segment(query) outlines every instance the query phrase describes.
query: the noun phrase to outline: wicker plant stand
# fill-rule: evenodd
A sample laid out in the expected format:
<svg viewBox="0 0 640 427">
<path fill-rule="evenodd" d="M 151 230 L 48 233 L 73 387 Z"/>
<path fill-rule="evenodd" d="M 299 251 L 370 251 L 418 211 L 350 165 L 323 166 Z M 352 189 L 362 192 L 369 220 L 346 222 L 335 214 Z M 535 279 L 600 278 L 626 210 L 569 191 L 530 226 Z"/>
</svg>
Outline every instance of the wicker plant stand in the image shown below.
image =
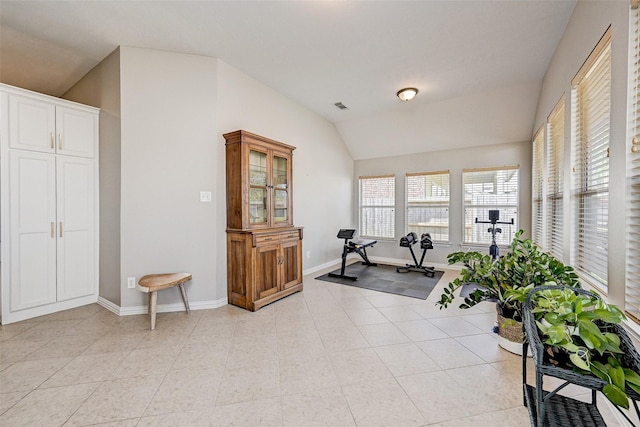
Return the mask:
<svg viewBox="0 0 640 427">
<path fill-rule="evenodd" d="M 532 426 L 541 427 L 562 426 L 566 427 L 583 426 L 602 427 L 606 425 L 597 407 L 596 395 L 607 383 L 594 376 L 581 374 L 576 372 L 569 368 L 554 366 L 545 361 L 544 354 L 545 348 L 539 335 L 534 316 L 531 312 L 532 308 L 531 300 L 534 293 L 546 289 L 562 289 L 562 287 L 541 286 L 536 288 L 529 295 L 523 309 L 523 324 L 525 332 L 522 361 L 524 404 L 528 409 Z M 609 325 L 606 331 L 617 334 L 621 341 L 620 348 L 624 353 L 622 358 L 623 365 L 640 373 L 640 357 L 623 327 L 619 325 Z M 575 384 L 590 389 L 592 393 L 591 402 L 584 402 L 557 394 L 562 389 L 570 384 Z M 530 345 L 535 369 L 535 385 L 527 385 L 527 352 Z M 554 390 L 549 392 L 543 390 L 543 376 L 555 377 L 565 381 Z M 632 390 L 627 388 L 626 392 L 632 401 L 636 413 L 640 419 L 640 411 L 637 404 L 640 396 Z M 620 413 L 628 420 L 631 425 L 635 425 L 623 411 L 616 406 Z M 594 295 L 584 290 L 570 288 L 576 292 L 590 295 Z"/>
</svg>

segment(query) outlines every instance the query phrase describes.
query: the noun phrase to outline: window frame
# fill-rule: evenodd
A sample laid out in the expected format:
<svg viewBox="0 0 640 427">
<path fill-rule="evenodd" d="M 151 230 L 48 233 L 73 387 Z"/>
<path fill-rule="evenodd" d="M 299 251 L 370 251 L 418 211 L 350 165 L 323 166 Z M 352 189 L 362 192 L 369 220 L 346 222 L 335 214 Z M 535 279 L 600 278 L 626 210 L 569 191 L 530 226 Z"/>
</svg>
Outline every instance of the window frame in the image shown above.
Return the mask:
<svg viewBox="0 0 640 427">
<path fill-rule="evenodd" d="M 625 302 L 624 307 L 626 313 L 636 324 L 640 323 L 640 176 L 640 86 L 640 35 L 640 10 L 637 0 L 630 13 L 630 47 L 629 70 L 631 75 L 629 82 L 631 87 L 629 91 L 629 125 L 627 150 L 626 195 L 627 204 L 626 209 L 627 217 L 626 232 L 626 241 Z"/>
<path fill-rule="evenodd" d="M 611 27 L 609 27 L 572 81 L 572 159 L 573 163 L 572 186 L 572 216 L 573 222 L 571 263 L 586 281 L 603 293 L 608 293 L 608 248 L 609 160 L 611 120 Z M 591 97 L 594 93 L 600 95 L 604 94 L 603 101 L 599 95 L 596 101 Z M 583 102 L 585 98 L 590 102 Z"/>
<path fill-rule="evenodd" d="M 482 210 L 482 215 L 475 216 L 478 220 L 483 221 L 488 220 L 488 211 L 491 209 L 497 209 L 501 211 L 504 209 L 515 209 L 514 215 L 506 219 L 501 213 L 500 222 L 508 222 L 512 217 L 515 223 L 501 225 L 503 232 L 496 235 L 496 241 L 500 247 L 507 247 L 511 242 L 519 226 L 520 197 L 521 193 L 520 188 L 521 183 L 520 176 L 520 165 L 481 168 L 463 169 L 462 180 L 462 206 L 463 210 L 462 221 L 462 245 L 467 246 L 489 246 L 491 243 L 491 237 L 487 231 L 486 223 L 467 222 L 467 211 L 468 207 Z M 514 171 L 517 176 L 517 183 L 515 187 L 516 193 L 516 203 L 489 203 L 467 204 L 467 193 L 465 188 L 468 174 L 494 172 L 498 172 Z M 468 240 L 467 227 L 470 231 L 479 230 L 475 233 L 481 237 L 477 240 Z M 509 181 L 511 180 L 503 181 L 503 185 Z M 478 182 L 483 184 L 487 182 Z"/>
<path fill-rule="evenodd" d="M 566 101 L 564 93 L 547 118 L 546 170 L 547 176 L 545 226 L 546 231 L 545 248 L 548 253 L 560 260 L 564 260 L 564 153 Z M 556 132 L 557 128 L 562 131 Z"/>
<path fill-rule="evenodd" d="M 407 173 L 405 175 L 405 234 L 413 231 L 420 235 L 425 232 L 430 233 L 433 243 L 450 243 L 450 201 L 451 197 L 450 178 L 450 170 L 438 171 Z M 423 201 L 410 201 L 410 196 L 411 192 L 409 188 L 409 182 L 411 177 L 427 177 L 429 176 L 433 177 L 440 176 L 443 180 L 446 175 L 446 203 L 441 199 L 432 198 L 430 201 L 426 194 Z M 420 230 L 412 229 L 409 221 L 411 208 L 425 208 L 444 209 L 446 213 L 446 224 L 440 223 L 434 223 L 434 225 L 428 225 L 420 226 L 416 225 L 412 228 L 422 227 L 426 230 Z M 429 232 L 428 228 L 437 228 L 446 229 L 446 240 L 441 238 L 443 233 Z"/>
<path fill-rule="evenodd" d="M 366 176 L 360 176 L 358 180 L 358 224 L 359 236 L 381 240 L 395 240 L 395 224 L 396 220 L 395 216 L 396 192 L 396 178 L 395 174 L 390 174 L 386 175 Z M 390 179 L 391 183 L 386 187 L 393 192 L 391 197 L 392 201 L 390 204 L 378 203 L 363 204 L 363 183 L 367 180 L 383 180 Z M 363 210 L 369 208 L 384 211 L 389 209 L 391 220 L 386 226 L 391 233 L 387 235 L 371 233 L 371 226 L 375 229 L 376 225 L 368 225 L 364 224 L 364 214 Z"/>
<path fill-rule="evenodd" d="M 532 226 L 531 231 L 532 241 L 539 247 L 543 249 L 546 247 L 546 236 L 545 227 L 546 223 L 544 190 L 545 176 L 545 138 L 547 134 L 545 131 L 545 126 L 541 126 L 534 135 L 532 142 L 532 197 L 531 216 Z"/>
</svg>

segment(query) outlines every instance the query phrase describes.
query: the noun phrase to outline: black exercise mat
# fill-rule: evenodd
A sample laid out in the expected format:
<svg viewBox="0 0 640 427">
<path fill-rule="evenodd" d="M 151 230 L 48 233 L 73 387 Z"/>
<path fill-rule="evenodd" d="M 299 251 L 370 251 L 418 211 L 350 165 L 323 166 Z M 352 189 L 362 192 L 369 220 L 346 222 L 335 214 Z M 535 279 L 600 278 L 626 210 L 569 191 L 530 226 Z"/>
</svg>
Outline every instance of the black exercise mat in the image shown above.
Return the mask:
<svg viewBox="0 0 640 427">
<path fill-rule="evenodd" d="M 354 281 L 345 278 L 329 277 L 327 273 L 315 278 L 316 279 L 340 284 L 362 288 L 405 296 L 422 299 L 426 299 L 437 283 L 443 274 L 443 271 L 436 271 L 433 278 L 427 276 L 420 272 L 397 273 L 396 266 L 379 264 L 378 266 L 371 266 L 363 265 L 359 262 L 347 266 L 345 270 L 345 275 L 354 276 L 358 277 L 358 280 Z M 340 268 L 331 272 L 340 274 Z"/>
</svg>

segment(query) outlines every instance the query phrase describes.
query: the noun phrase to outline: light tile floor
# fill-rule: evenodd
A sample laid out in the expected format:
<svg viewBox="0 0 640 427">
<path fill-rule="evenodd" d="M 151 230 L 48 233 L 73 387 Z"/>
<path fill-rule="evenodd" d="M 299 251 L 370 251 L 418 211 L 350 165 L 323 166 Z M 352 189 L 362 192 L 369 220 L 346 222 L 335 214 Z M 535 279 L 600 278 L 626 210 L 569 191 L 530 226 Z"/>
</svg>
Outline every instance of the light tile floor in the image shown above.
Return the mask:
<svg viewBox="0 0 640 427">
<path fill-rule="evenodd" d="M 469 426 L 509 427 L 530 425 L 527 412 L 522 403 L 520 358 L 501 349 L 491 329 L 496 318 L 493 304 L 485 303 L 466 311 L 452 307 L 440 311 L 434 304 L 442 287 L 458 274 L 449 270 L 426 301 L 314 280 L 321 272 L 304 278 L 304 291 L 270 305 L 253 314 L 230 305 L 213 310 L 158 314 L 157 329 L 150 332 L 148 315 L 118 317 L 96 304 L 0 327 L 0 426 L 94 425 L 127 426 Z M 584 390 L 568 388 L 566 392 L 583 396 Z"/>
</svg>

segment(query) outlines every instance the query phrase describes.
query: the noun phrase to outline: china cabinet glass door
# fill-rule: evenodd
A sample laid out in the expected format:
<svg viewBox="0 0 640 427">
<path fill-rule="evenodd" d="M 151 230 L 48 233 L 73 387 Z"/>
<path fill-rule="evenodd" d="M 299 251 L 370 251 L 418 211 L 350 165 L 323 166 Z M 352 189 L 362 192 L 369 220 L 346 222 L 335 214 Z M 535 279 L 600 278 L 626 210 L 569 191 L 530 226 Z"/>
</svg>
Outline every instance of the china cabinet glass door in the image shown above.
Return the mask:
<svg viewBox="0 0 640 427">
<path fill-rule="evenodd" d="M 274 192 L 273 215 L 273 219 L 274 223 L 282 223 L 288 221 L 288 182 L 287 167 L 288 160 L 287 158 L 274 155 L 273 160 L 273 184 Z"/>
<path fill-rule="evenodd" d="M 259 151 L 250 150 L 249 155 L 249 174 L 250 188 L 249 201 L 250 205 L 249 212 L 249 222 L 252 224 L 267 223 L 267 154 Z"/>
</svg>

